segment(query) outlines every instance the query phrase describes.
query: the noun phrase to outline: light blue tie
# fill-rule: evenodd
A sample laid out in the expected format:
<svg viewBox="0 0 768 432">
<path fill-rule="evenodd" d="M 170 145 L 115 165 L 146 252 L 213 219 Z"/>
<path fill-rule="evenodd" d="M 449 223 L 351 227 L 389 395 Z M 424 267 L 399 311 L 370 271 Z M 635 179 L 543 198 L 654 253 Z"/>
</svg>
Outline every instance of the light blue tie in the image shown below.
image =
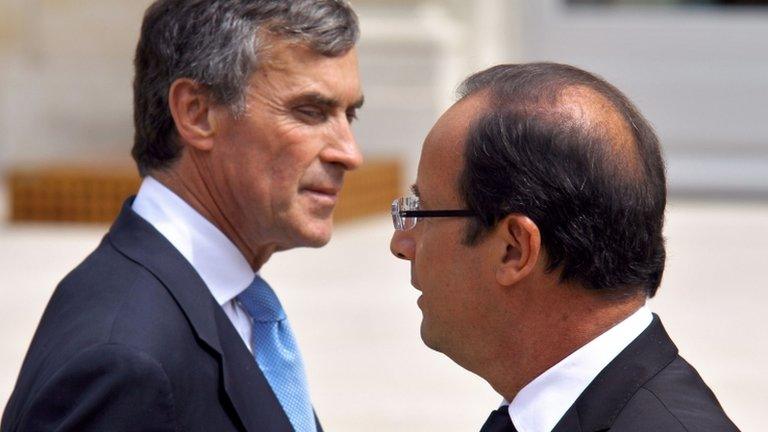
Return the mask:
<svg viewBox="0 0 768 432">
<path fill-rule="evenodd" d="M 316 425 L 313 411 L 308 392 L 307 381 L 301 356 L 287 319 L 279 300 L 270 286 L 257 274 L 250 286 L 237 297 L 241 305 L 252 318 L 252 345 L 255 359 L 287 415 L 296 432 L 316 432 Z"/>
</svg>

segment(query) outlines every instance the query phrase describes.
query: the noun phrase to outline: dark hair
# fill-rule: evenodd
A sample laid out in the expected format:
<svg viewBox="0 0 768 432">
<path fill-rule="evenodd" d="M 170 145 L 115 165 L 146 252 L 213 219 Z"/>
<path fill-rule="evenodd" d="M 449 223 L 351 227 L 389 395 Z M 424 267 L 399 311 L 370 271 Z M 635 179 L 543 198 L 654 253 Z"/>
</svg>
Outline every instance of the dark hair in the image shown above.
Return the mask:
<svg viewBox="0 0 768 432">
<path fill-rule="evenodd" d="M 171 84 L 178 78 L 190 78 L 204 85 L 217 103 L 229 106 L 235 116 L 245 112 L 245 92 L 249 78 L 263 60 L 261 56 L 270 36 L 298 42 L 323 55 L 332 57 L 344 54 L 354 46 L 359 36 L 357 16 L 345 0 L 158 0 L 149 7 L 145 15 L 135 56 L 134 105 L 135 138 L 132 154 L 142 175 L 151 170 L 165 168 L 179 157 L 181 148 L 176 139 L 176 130 L 168 105 L 168 94 Z"/>
<path fill-rule="evenodd" d="M 459 179 L 459 188 L 468 207 L 480 216 L 470 223 L 466 243 L 471 245 L 508 214 L 518 213 L 530 217 L 538 226 L 548 261 L 548 271 L 561 269 L 561 281 L 573 280 L 588 288 L 610 293 L 614 297 L 630 296 L 643 291 L 652 298 L 658 287 L 664 270 L 665 248 L 662 232 L 666 199 L 665 169 L 657 136 L 647 121 L 620 91 L 597 76 L 571 66 L 548 63 L 497 66 L 469 77 L 459 89 L 460 97 L 464 98 L 481 92 L 487 100 L 487 111 L 481 114 L 469 131 L 465 151 L 465 165 Z M 581 89 L 607 103 L 599 118 L 607 112 L 619 119 L 621 134 L 604 121 L 565 109 L 559 104 L 566 91 Z"/>
</svg>

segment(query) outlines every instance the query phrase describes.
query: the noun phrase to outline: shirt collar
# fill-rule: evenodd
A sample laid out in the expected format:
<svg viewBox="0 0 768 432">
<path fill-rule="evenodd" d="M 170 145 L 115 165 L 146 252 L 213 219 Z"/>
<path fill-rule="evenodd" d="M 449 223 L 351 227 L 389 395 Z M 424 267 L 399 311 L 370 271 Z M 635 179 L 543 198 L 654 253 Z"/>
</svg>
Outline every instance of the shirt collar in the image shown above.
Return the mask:
<svg viewBox="0 0 768 432">
<path fill-rule="evenodd" d="M 623 321 L 580 348 L 533 380 L 520 391 L 509 405 L 508 411 L 515 428 L 520 432 L 550 432 L 579 396 L 602 370 L 651 323 L 653 316 L 647 307 L 643 306 Z"/>
<path fill-rule="evenodd" d="M 154 178 L 146 176 L 132 205 L 133 211 L 148 222 L 156 229 L 183 255 L 201 277 L 220 306 L 226 304 L 247 288 L 254 278 L 255 274 L 245 258 L 236 246 L 214 225 L 173 192 Z"/>
</svg>

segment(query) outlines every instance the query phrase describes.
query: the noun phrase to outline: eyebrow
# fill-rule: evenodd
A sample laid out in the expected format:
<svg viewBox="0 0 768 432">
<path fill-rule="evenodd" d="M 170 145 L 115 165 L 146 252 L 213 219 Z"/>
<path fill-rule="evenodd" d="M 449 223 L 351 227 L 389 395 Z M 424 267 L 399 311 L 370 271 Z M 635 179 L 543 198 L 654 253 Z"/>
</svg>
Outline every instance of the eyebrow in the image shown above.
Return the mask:
<svg viewBox="0 0 768 432">
<path fill-rule="evenodd" d="M 342 105 L 338 99 L 328 97 L 318 93 L 310 93 L 300 97 L 299 99 L 308 102 L 324 107 L 328 109 L 333 109 Z M 354 103 L 349 106 L 349 108 L 358 109 L 362 107 L 364 103 L 364 96 L 361 95 Z"/>
<path fill-rule="evenodd" d="M 424 208 L 428 207 L 428 203 L 422 198 L 421 193 L 416 183 L 414 183 L 409 188 L 412 194 L 418 199 L 420 208 Z"/>
<path fill-rule="evenodd" d="M 417 185 L 416 184 L 412 184 L 414 185 L 411 185 L 409 189 L 410 189 L 411 193 L 418 198 L 420 198 L 420 193 Z"/>
<path fill-rule="evenodd" d="M 356 109 L 360 109 L 364 105 L 365 99 L 364 95 L 362 95 L 349 107 Z"/>
</svg>

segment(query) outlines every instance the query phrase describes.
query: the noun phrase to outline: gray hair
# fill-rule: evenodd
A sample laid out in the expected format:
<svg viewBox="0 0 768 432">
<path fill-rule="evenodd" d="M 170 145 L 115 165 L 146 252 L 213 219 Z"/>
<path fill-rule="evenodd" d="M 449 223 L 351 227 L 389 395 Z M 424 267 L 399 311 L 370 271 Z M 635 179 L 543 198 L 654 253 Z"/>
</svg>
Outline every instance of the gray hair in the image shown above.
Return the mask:
<svg viewBox="0 0 768 432">
<path fill-rule="evenodd" d="M 245 111 L 245 93 L 250 76 L 262 63 L 268 35 L 300 43 L 320 54 L 331 57 L 343 55 L 355 45 L 359 36 L 358 18 L 346 0 L 157 0 L 146 11 L 135 56 L 134 103 L 135 138 L 132 153 L 142 176 L 152 170 L 166 168 L 181 155 L 181 147 L 177 141 L 175 125 L 168 105 L 168 94 L 171 84 L 179 78 L 189 78 L 205 86 L 216 103 L 228 106 L 236 116 Z"/>
</svg>

